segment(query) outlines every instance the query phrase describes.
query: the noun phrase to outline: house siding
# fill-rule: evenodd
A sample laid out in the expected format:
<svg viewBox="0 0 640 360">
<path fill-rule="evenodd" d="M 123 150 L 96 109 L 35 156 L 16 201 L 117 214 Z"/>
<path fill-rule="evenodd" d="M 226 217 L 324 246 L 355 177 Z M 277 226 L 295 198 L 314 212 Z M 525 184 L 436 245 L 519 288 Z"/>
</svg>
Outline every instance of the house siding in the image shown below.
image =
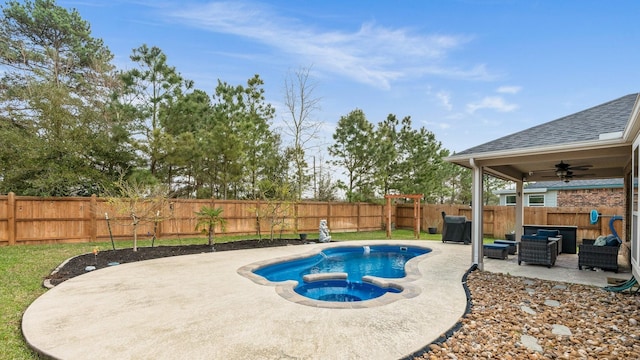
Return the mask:
<svg viewBox="0 0 640 360">
<path fill-rule="evenodd" d="M 548 207 L 558 207 L 558 191 L 549 191 L 546 193 L 545 200 L 545 206 Z"/>
<path fill-rule="evenodd" d="M 559 191 L 557 197 L 557 207 L 594 207 L 598 206 L 613 207 L 624 207 L 624 193 L 622 188 L 613 188 L 611 189 L 587 189 L 567 190 Z"/>
</svg>

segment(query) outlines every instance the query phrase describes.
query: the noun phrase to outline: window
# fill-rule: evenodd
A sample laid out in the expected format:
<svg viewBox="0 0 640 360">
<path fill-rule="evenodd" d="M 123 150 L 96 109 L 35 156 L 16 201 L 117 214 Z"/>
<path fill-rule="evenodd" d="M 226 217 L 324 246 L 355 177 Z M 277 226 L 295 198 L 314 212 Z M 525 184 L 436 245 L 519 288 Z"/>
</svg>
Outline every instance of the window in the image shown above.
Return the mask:
<svg viewBox="0 0 640 360">
<path fill-rule="evenodd" d="M 516 195 L 506 195 L 505 200 L 505 204 L 508 206 L 515 206 L 516 204 Z"/>
<path fill-rule="evenodd" d="M 533 194 L 528 196 L 528 200 L 529 206 L 538 206 L 542 207 L 545 206 L 545 196 L 540 194 L 538 195 L 533 195 Z"/>
</svg>

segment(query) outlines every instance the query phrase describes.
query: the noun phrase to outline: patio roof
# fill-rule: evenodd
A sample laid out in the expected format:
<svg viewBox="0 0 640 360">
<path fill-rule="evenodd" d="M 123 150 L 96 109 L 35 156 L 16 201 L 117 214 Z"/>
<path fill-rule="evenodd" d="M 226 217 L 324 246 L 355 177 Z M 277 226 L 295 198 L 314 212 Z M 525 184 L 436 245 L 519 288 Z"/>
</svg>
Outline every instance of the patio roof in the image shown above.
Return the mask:
<svg viewBox="0 0 640 360">
<path fill-rule="evenodd" d="M 561 190 L 596 189 L 602 189 L 623 188 L 624 184 L 624 179 L 620 178 L 613 178 L 609 179 L 576 180 L 572 180 L 568 183 L 559 180 L 557 181 L 544 181 L 532 183 L 528 183 L 525 189 L 541 189 L 541 188 L 553 190 Z"/>
<path fill-rule="evenodd" d="M 582 171 L 574 171 L 575 178 L 587 179 L 604 178 L 619 178 L 624 176 L 624 167 L 628 164 L 631 151 L 631 145 L 639 125 L 639 93 L 633 93 L 593 107 L 471 148 L 450 156 L 445 160 L 470 168 L 474 164 L 483 166 L 485 172 L 497 177 L 514 181 L 543 181 L 552 179 L 556 164 L 562 161 L 573 166 L 589 165 L 589 169 Z"/>
<path fill-rule="evenodd" d="M 572 180 L 568 183 L 564 181 L 544 181 L 527 183 L 525 188 L 523 189 L 525 193 L 544 192 L 551 190 L 564 190 L 607 189 L 624 188 L 624 179 L 620 178 L 612 178 L 610 179 L 600 179 L 578 180 Z M 498 195 L 505 194 L 515 194 L 517 189 L 511 188 L 505 188 L 494 191 L 493 193 Z"/>
</svg>

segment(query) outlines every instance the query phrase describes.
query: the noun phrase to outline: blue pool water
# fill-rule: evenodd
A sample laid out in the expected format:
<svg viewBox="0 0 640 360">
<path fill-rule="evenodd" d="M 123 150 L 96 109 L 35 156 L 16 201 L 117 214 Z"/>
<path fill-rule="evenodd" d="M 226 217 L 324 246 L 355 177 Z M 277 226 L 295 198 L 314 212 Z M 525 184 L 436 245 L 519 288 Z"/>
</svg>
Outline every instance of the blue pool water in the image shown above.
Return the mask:
<svg viewBox="0 0 640 360">
<path fill-rule="evenodd" d="M 297 293 L 312 299 L 324 301 L 346 302 L 350 302 L 366 300 L 376 298 L 385 294 L 388 292 L 399 293 L 401 290 L 391 287 L 385 288 L 366 282 L 354 282 L 343 280 L 324 280 L 320 281 L 314 281 L 300 285 L 294 289 Z"/>
<path fill-rule="evenodd" d="M 383 278 L 401 278 L 406 275 L 405 268 L 406 262 L 413 258 L 431 252 L 427 248 L 385 245 L 375 245 L 371 246 L 353 246 L 329 248 L 314 256 L 272 264 L 258 269 L 253 272 L 273 282 L 295 280 L 299 284 L 293 289 L 299 294 L 316 300 L 327 301 L 339 301 L 343 302 L 367 300 L 381 296 L 388 292 L 401 292 L 395 287 L 383 287 L 363 281 L 363 277 L 368 275 Z M 322 274 L 324 273 L 347 273 L 346 279 L 324 279 L 305 282 L 303 276 L 311 274 Z"/>
</svg>

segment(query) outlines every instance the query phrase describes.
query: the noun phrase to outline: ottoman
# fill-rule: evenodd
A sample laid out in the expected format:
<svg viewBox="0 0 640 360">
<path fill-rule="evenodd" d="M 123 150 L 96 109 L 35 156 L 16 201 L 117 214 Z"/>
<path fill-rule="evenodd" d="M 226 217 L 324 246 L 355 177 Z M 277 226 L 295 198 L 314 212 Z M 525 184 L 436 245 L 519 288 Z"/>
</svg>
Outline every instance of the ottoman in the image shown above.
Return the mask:
<svg viewBox="0 0 640 360">
<path fill-rule="evenodd" d="M 503 244 L 497 244 L 487 244 L 483 245 L 484 256 L 491 258 L 500 259 L 507 259 L 509 245 Z"/>
<path fill-rule="evenodd" d="M 507 245 L 509 246 L 508 250 L 508 254 L 511 255 L 512 255 L 516 254 L 517 242 L 518 241 L 504 240 L 494 240 L 494 244 L 500 244 Z"/>
</svg>

